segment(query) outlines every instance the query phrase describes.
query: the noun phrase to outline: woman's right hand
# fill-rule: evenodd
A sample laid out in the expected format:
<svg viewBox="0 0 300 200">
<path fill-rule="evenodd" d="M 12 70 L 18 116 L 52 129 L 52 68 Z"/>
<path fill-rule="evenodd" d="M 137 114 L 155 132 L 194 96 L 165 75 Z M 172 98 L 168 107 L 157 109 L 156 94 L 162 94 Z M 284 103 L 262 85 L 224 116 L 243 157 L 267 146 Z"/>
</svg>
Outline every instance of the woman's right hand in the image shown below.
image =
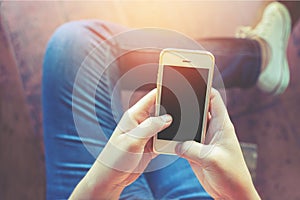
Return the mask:
<svg viewBox="0 0 300 200">
<path fill-rule="evenodd" d="M 187 159 L 198 179 L 207 192 L 215 199 L 260 199 L 260 198 L 254 187 L 250 174 L 245 163 L 239 143 L 235 133 L 234 127 L 230 119 L 226 108 L 218 91 L 212 88 L 210 99 L 210 114 L 209 125 L 205 141 L 205 144 L 198 143 L 194 141 L 187 141 L 177 146 L 177 154 L 182 157 Z"/>
<path fill-rule="evenodd" d="M 132 183 L 142 174 L 149 163 L 153 158 L 157 156 L 153 151 L 152 146 L 152 137 L 162 130 L 168 127 L 172 122 L 172 117 L 168 114 L 156 117 L 151 117 L 150 114 L 151 109 L 155 106 L 156 93 L 158 92 L 154 89 L 137 102 L 136 104 L 126 111 L 103 149 L 94 163 L 85 176 L 76 187 L 71 195 L 70 199 L 119 199 L 119 197 L 124 188 Z"/>
</svg>

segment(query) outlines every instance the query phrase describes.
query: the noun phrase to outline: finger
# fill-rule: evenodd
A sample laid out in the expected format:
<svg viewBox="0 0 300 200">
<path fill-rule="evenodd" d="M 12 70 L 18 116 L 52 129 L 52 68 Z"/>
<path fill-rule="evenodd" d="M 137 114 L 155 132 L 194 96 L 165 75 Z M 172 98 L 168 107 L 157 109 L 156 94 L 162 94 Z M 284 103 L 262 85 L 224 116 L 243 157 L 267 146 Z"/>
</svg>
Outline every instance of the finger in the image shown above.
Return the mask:
<svg viewBox="0 0 300 200">
<path fill-rule="evenodd" d="M 172 121 L 172 117 L 170 115 L 166 114 L 167 115 L 164 115 L 156 117 L 152 117 L 148 118 L 145 120 L 135 128 L 127 133 L 126 134 L 138 139 L 148 139 L 152 137 L 159 132 L 166 128 L 170 125 Z"/>
<path fill-rule="evenodd" d="M 154 89 L 147 94 L 134 105 L 124 113 L 121 119 L 118 124 L 117 129 L 118 133 L 124 133 L 129 131 L 135 128 L 143 121 L 149 117 L 149 110 L 155 103 L 156 93 L 157 89 Z"/>
<path fill-rule="evenodd" d="M 127 110 L 123 115 L 117 126 L 117 129 L 116 127 L 115 132 L 118 132 L 119 134 L 128 132 L 129 131 L 137 127 L 138 125 L 137 121 L 133 119 L 131 113 L 130 115 L 129 110 Z"/>
<path fill-rule="evenodd" d="M 205 145 L 194 141 L 188 141 L 181 143 L 177 144 L 176 148 L 175 149 L 177 155 L 188 160 L 195 162 L 200 164 L 201 162 L 201 154 L 203 154 L 203 150 L 205 149 Z"/>
<path fill-rule="evenodd" d="M 210 98 L 210 110 L 211 116 L 212 118 L 222 116 L 228 116 L 227 110 L 225 105 L 220 94 L 216 89 L 212 88 Z"/>
<path fill-rule="evenodd" d="M 211 118 L 209 122 L 209 126 L 211 127 L 212 126 L 215 130 L 222 129 L 225 127 L 232 125 L 231 121 L 228 114 L 226 107 L 219 92 L 216 90 L 212 88 L 211 92 L 210 101 L 210 110 Z"/>
<path fill-rule="evenodd" d="M 156 98 L 157 89 L 154 89 L 152 90 L 142 98 L 134 105 L 128 110 L 128 112 L 132 119 L 136 121 L 137 124 L 139 124 L 150 116 L 149 111 L 155 104 Z"/>
<path fill-rule="evenodd" d="M 233 125 L 228 114 L 226 107 L 219 92 L 216 90 L 212 88 L 211 92 L 210 101 L 210 108 L 211 118 L 209 121 L 208 131 L 207 131 L 205 140 L 205 144 L 209 144 L 213 143 L 217 140 L 222 136 L 231 136 L 234 129 Z"/>
</svg>

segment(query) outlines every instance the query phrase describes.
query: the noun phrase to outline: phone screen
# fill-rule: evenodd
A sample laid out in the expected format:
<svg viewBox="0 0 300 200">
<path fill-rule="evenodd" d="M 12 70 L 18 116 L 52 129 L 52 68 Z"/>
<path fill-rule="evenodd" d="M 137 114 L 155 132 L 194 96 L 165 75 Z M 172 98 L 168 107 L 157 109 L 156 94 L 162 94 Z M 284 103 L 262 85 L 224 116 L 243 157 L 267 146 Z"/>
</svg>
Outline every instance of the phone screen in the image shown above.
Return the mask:
<svg viewBox="0 0 300 200">
<path fill-rule="evenodd" d="M 194 140 L 200 143 L 203 124 L 203 119 L 205 104 L 207 86 L 208 74 L 209 73 L 208 69 L 164 65 L 163 72 L 161 96 L 161 102 L 159 116 L 168 113 L 173 117 L 173 122 L 169 127 L 158 133 L 157 138 L 163 140 L 181 141 Z"/>
</svg>

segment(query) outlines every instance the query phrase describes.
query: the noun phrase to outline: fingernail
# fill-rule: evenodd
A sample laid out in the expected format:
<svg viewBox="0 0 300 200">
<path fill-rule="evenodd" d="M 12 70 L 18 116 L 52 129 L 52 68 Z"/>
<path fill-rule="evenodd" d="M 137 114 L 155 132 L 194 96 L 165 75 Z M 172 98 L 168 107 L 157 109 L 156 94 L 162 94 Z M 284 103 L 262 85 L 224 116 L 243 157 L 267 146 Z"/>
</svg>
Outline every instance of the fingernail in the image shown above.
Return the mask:
<svg viewBox="0 0 300 200">
<path fill-rule="evenodd" d="M 171 121 L 172 119 L 172 117 L 168 114 L 164 114 L 166 115 L 162 115 L 161 118 L 165 123 L 167 123 Z"/>
<path fill-rule="evenodd" d="M 182 144 L 180 143 L 178 143 L 175 148 L 175 152 L 177 155 L 181 155 L 182 153 L 180 152 L 182 152 L 181 148 L 182 150 Z"/>
</svg>

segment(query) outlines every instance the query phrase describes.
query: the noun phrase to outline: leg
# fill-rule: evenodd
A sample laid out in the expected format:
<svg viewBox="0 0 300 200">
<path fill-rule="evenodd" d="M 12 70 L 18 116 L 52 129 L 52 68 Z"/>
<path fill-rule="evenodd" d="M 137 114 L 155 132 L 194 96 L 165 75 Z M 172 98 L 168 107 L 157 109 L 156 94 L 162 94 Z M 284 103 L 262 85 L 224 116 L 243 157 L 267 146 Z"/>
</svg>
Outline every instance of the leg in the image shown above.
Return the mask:
<svg viewBox="0 0 300 200">
<path fill-rule="evenodd" d="M 259 89 L 265 92 L 270 93 L 277 95 L 283 93 L 288 86 L 290 78 L 288 61 L 287 63 L 286 49 L 291 30 L 291 20 L 289 12 L 286 7 L 282 4 L 277 2 L 273 2 L 268 5 L 265 9 L 261 20 L 254 28 L 250 27 L 240 27 L 239 31 L 236 33 L 237 37 L 242 38 L 252 39 L 257 40 L 261 47 L 262 59 L 262 68 L 258 78 L 257 85 Z"/>
<path fill-rule="evenodd" d="M 213 86 L 217 88 L 223 87 L 230 88 L 236 87 L 243 88 L 247 88 L 255 86 L 261 71 L 262 61 L 261 45 L 257 40 L 249 39 L 225 38 L 212 38 L 208 39 L 202 39 L 197 41 L 199 44 L 198 49 L 202 48 L 212 52 L 215 57 L 217 69 L 214 74 Z M 127 73 L 129 70 L 146 63 L 158 63 L 159 57 L 160 49 L 148 53 L 142 50 L 129 52 L 120 58 L 121 65 L 120 65 L 122 73 Z M 156 80 L 157 66 L 151 66 L 151 68 L 144 67 L 148 75 L 154 78 L 150 79 L 154 84 Z M 134 77 L 138 77 L 139 70 L 136 74 L 132 73 L 132 77 L 126 80 L 129 87 L 134 85 Z M 189 47 L 184 45 L 177 48 L 188 48 L 192 49 L 196 47 Z M 173 47 L 170 41 L 169 47 Z"/>
<path fill-rule="evenodd" d="M 205 49 L 206 49 L 214 54 L 216 63 L 221 76 L 214 76 L 214 87 L 222 86 L 222 80 L 226 88 L 238 87 L 243 88 L 248 88 L 256 85 L 260 73 L 262 61 L 260 44 L 255 40 L 246 39 L 226 38 L 215 38 L 211 39 L 205 39 L 199 40 L 199 43 L 203 45 Z"/>
<path fill-rule="evenodd" d="M 114 129 L 118 116 L 122 111 L 119 101 L 114 102 L 114 109 L 117 113 L 111 112 L 111 99 L 112 87 L 118 76 L 118 70 L 116 63 L 112 63 L 108 70 L 106 70 L 102 76 L 99 72 L 104 70 L 107 57 L 114 53 L 114 49 L 103 49 L 99 48 L 94 51 L 87 61 L 85 58 L 94 48 L 98 44 L 106 39 L 106 38 L 123 30 L 124 29 L 107 23 L 95 21 L 81 21 L 67 24 L 58 29 L 48 44 L 44 62 L 43 77 L 43 102 L 44 124 L 44 134 L 46 161 L 47 183 L 47 199 L 66 199 L 91 166 L 95 161 L 95 157 L 105 145 L 108 138 Z M 153 199 L 152 194 L 143 176 L 141 176 L 136 182 L 126 188 L 120 198 L 134 198 L 139 199 L 144 198 Z M 86 65 L 81 66 L 82 62 Z M 95 85 L 95 91 L 92 90 Z"/>
<path fill-rule="evenodd" d="M 235 87 L 247 88 L 256 85 L 263 91 L 274 94 L 280 94 L 284 92 L 288 85 L 289 81 L 289 68 L 286 55 L 286 48 L 291 29 L 291 21 L 289 11 L 281 4 L 277 2 L 273 2 L 268 5 L 264 12 L 261 20 L 255 28 L 247 27 L 242 27 L 237 34 L 237 38 L 218 38 L 199 40 L 200 45 L 214 54 L 216 58 L 216 62 L 221 74 L 215 73 L 214 84 L 215 87 L 223 86 L 223 81 L 226 88 Z M 196 47 L 186 39 L 177 37 L 169 37 L 163 38 L 157 45 L 157 47 L 162 47 L 167 44 L 170 44 L 167 47 L 194 49 Z M 145 53 L 139 52 L 135 52 L 127 54 L 121 65 L 125 70 L 143 63 L 143 58 L 145 58 Z M 156 53 L 154 52 L 149 56 L 146 57 L 148 62 L 157 62 L 160 49 Z M 141 43 L 143 44 L 143 39 L 141 39 Z M 143 38 L 147 40 L 147 36 Z"/>
</svg>

